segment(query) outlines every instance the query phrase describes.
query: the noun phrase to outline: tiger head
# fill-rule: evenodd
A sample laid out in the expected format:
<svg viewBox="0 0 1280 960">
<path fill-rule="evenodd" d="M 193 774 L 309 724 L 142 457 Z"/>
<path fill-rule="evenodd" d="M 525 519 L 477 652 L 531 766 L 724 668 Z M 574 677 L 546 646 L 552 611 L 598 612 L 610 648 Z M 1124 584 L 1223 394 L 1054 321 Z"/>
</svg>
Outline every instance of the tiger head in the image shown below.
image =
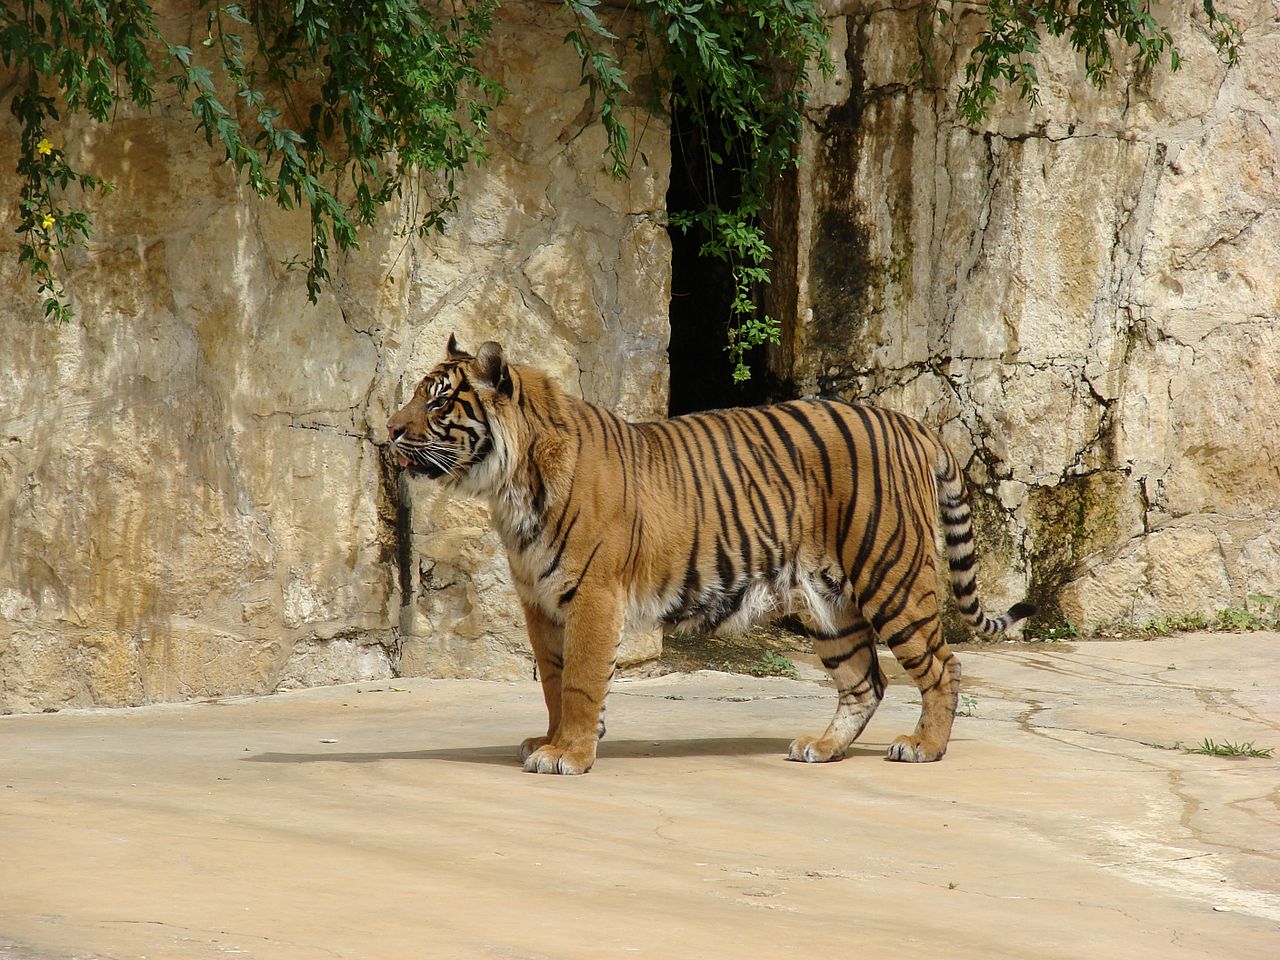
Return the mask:
<svg viewBox="0 0 1280 960">
<path fill-rule="evenodd" d="M 513 394 L 512 372 L 504 360 L 501 345 L 491 341 L 482 345 L 475 356 L 460 349 L 451 334 L 445 359 L 422 379 L 409 402 L 388 420 L 389 445 L 399 465 L 411 473 L 479 492 L 499 480 L 508 457 L 502 424 L 503 409 Z"/>
</svg>

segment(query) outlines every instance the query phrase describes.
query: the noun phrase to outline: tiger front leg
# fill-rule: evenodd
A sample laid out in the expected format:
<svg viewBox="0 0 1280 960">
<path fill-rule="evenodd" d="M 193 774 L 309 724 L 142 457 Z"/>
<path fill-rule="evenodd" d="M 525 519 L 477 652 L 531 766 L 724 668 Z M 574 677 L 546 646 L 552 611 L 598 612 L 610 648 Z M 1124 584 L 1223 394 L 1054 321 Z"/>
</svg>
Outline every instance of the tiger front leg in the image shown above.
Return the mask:
<svg viewBox="0 0 1280 960">
<path fill-rule="evenodd" d="M 588 772 L 595 760 L 604 704 L 615 669 L 623 617 L 623 604 L 618 596 L 601 590 L 589 591 L 582 589 L 566 603 L 562 667 L 559 680 L 559 721 L 547 741 L 531 751 L 524 762 L 524 769 L 530 772 L 575 775 Z M 554 711 L 549 700 L 549 714 Z M 544 694 L 549 694 L 544 683 Z"/>
<path fill-rule="evenodd" d="M 538 606 L 522 601 L 530 643 L 534 654 L 538 678 L 541 684 L 548 717 L 547 735 L 526 738 L 520 745 L 520 758 L 523 763 L 537 750 L 553 740 L 559 728 L 561 711 L 561 693 L 564 645 L 564 629 L 562 625 L 554 623 Z"/>
</svg>

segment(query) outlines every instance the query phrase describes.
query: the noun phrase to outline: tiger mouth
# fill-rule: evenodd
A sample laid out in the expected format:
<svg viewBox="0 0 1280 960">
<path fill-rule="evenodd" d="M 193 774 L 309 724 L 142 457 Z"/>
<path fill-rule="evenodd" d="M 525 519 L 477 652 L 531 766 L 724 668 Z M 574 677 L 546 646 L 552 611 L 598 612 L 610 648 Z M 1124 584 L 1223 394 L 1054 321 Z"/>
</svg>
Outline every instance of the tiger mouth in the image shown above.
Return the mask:
<svg viewBox="0 0 1280 960">
<path fill-rule="evenodd" d="M 435 463 L 409 456 L 401 449 L 393 447 L 393 451 L 397 465 L 412 476 L 424 477 L 433 480 L 439 479 L 450 473 L 449 467 L 442 463 Z"/>
<path fill-rule="evenodd" d="M 409 460 L 402 455 L 398 455 L 398 460 L 402 461 L 400 465 L 412 476 L 424 477 L 433 480 L 440 479 L 446 475 L 446 471 L 434 465 L 425 465 Z"/>
</svg>

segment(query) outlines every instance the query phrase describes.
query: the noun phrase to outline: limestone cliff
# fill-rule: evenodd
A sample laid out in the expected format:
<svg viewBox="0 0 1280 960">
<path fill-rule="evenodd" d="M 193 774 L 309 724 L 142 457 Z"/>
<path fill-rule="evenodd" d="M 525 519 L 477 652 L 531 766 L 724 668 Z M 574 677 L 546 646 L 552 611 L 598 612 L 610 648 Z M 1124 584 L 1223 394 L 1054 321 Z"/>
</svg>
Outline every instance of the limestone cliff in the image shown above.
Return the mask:
<svg viewBox="0 0 1280 960">
<path fill-rule="evenodd" d="M 964 63 L 941 56 L 936 81 L 912 88 L 903 83 L 917 54 L 918 6 L 837 0 L 832 52 L 837 68 L 811 105 L 799 173 L 779 190 L 773 218 L 774 247 L 785 253 L 769 304 L 788 331 L 773 370 L 797 391 L 870 398 L 938 423 L 964 462 L 977 500 L 982 581 L 995 599 L 1016 599 L 1030 588 L 1052 619 L 1080 627 L 1240 605 L 1250 591 L 1280 595 L 1280 161 L 1280 16 L 1272 2 L 1237 0 L 1222 5 L 1245 30 L 1240 64 L 1229 71 L 1183 9 L 1155 8 L 1174 28 L 1184 66 L 1123 73 L 1104 91 L 1088 86 L 1079 59 L 1063 41 L 1046 41 L 1038 66 L 1042 101 L 1034 108 L 1007 95 L 980 128 L 963 123 L 954 109 Z M 971 12 L 960 21 L 971 40 L 976 18 Z"/>
<path fill-rule="evenodd" d="M 439 498 L 429 485 L 401 481 L 379 453 L 386 416 L 440 357 L 450 331 L 465 345 L 501 338 L 514 358 L 546 365 L 571 389 L 635 417 L 665 413 L 669 246 L 662 218 L 667 177 L 665 120 L 634 107 L 630 118 L 649 158 L 626 183 L 611 179 L 576 58 L 555 7 L 534 3 L 503 6 L 485 55 L 487 71 L 510 91 L 492 119 L 492 159 L 465 176 L 462 207 L 442 238 L 427 244 L 404 235 L 404 215 L 388 217 L 356 254 L 336 259 L 334 288 L 308 306 L 303 276 L 282 264 L 307 248 L 306 216 L 257 201 L 193 129 L 188 106 L 160 99 L 151 113 L 122 111 L 110 124 L 60 127 L 61 146 L 119 189 L 92 203 L 93 241 L 66 264 L 77 320 L 62 326 L 45 323 L 11 231 L 0 232 L 0 683 L 0 711 L 96 704 L 121 705 L 416 673 L 500 677 L 529 676 L 532 667 L 501 550 L 479 505 Z M 11 163 L 0 164 L 0 221 L 12 223 L 18 193 Z M 0 157 L 15 157 L 17 131 L 4 101 Z M 636 638 L 631 657 L 652 655 L 656 636 Z"/>
</svg>

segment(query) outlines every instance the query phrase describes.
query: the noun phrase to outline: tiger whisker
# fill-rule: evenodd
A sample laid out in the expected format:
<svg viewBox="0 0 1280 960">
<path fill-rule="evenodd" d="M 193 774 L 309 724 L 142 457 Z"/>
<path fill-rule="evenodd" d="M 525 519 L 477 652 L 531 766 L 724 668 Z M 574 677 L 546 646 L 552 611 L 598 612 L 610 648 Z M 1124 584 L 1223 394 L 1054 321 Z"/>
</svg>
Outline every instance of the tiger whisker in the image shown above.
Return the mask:
<svg viewBox="0 0 1280 960">
<path fill-rule="evenodd" d="M 434 439 L 416 439 L 401 437 L 391 444 L 407 453 L 411 451 L 424 453 L 452 455 L 456 453 L 456 448 L 442 441 Z"/>
<path fill-rule="evenodd" d="M 393 442 L 392 446 L 412 461 L 422 466 L 430 466 L 435 468 L 443 474 L 452 478 L 458 477 L 457 462 L 451 455 L 447 460 L 441 455 L 453 453 L 449 448 L 441 448 L 434 444 L 413 444 L 405 445 L 402 438 Z"/>
</svg>

